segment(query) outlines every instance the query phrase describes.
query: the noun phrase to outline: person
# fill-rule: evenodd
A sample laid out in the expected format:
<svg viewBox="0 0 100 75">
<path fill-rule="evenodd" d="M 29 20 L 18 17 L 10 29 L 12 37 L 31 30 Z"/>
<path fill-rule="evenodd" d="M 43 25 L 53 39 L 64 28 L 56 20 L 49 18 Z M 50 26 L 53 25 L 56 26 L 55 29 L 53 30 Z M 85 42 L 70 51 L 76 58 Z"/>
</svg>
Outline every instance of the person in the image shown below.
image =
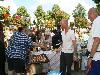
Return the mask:
<svg viewBox="0 0 100 75">
<path fill-rule="evenodd" d="M 96 8 L 93 7 L 89 9 L 88 13 L 88 17 L 92 23 L 91 33 L 88 44 L 89 44 L 88 50 L 90 51 L 90 55 L 88 59 L 88 63 L 87 61 L 88 65 L 87 63 L 88 70 L 87 75 L 100 75 L 100 17 L 97 12 Z"/>
<path fill-rule="evenodd" d="M 69 29 L 68 24 L 68 20 L 63 19 L 62 21 L 61 19 L 60 25 L 61 23 L 62 33 L 62 48 L 60 58 L 60 69 L 61 75 L 66 75 L 66 66 L 67 68 L 67 75 L 71 75 L 71 68 L 73 61 L 73 53 L 77 51 L 76 42 L 75 35 L 73 30 Z"/>
<path fill-rule="evenodd" d="M 0 21 L 0 75 L 5 75 L 5 65 L 4 67 L 5 63 L 5 50 L 4 39 L 3 26 L 3 25 Z"/>
<path fill-rule="evenodd" d="M 42 50 L 47 51 L 51 49 L 52 41 L 51 32 L 47 29 L 46 28 L 44 35 L 42 35 L 41 40 L 42 45 L 41 46 Z"/>
<path fill-rule="evenodd" d="M 12 35 L 13 35 L 13 30 L 11 29 L 9 29 L 8 36 L 8 42 L 10 40 Z"/>
<path fill-rule="evenodd" d="M 62 42 L 62 37 L 60 33 L 61 32 L 56 31 L 58 30 L 53 30 L 54 34 L 54 36 L 52 36 L 52 43 L 53 49 L 58 49 L 60 46 Z"/>
<path fill-rule="evenodd" d="M 33 47 L 32 46 L 32 42 L 31 38 L 27 37 L 29 36 L 25 34 L 24 29 L 23 27 L 18 27 L 18 31 L 15 32 L 11 38 L 11 39 L 6 50 L 6 53 L 8 65 L 9 72 L 8 70 L 8 75 L 13 75 L 13 69 L 15 71 L 17 75 L 21 75 L 21 73 L 25 73 L 25 67 L 26 59 L 29 48 Z"/>
</svg>

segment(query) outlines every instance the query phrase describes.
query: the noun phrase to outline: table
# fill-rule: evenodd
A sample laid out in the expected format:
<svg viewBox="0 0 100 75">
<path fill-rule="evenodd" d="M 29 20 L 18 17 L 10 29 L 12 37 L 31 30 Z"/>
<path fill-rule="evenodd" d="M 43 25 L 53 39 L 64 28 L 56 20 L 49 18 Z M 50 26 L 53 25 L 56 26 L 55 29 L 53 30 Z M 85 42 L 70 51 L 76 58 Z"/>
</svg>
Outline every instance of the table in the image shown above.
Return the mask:
<svg viewBox="0 0 100 75">
<path fill-rule="evenodd" d="M 32 52 L 33 55 L 46 54 L 46 55 L 50 61 L 49 63 L 35 64 L 31 64 L 30 68 L 31 72 L 31 74 L 30 75 L 39 73 L 44 72 L 48 72 L 50 70 L 48 69 L 53 70 L 60 70 L 59 66 L 60 68 L 60 53 L 61 52 L 57 53 L 54 51 L 50 51 L 52 50 L 48 51 L 42 51 L 36 52 Z"/>
</svg>

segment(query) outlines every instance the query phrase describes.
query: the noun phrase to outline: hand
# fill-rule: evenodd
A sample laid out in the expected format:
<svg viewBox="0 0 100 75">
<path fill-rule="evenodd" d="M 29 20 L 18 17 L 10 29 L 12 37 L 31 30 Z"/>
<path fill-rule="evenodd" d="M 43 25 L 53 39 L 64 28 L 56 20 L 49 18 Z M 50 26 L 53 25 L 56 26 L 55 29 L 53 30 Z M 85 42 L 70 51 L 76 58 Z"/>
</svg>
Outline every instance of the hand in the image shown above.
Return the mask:
<svg viewBox="0 0 100 75">
<path fill-rule="evenodd" d="M 39 45 L 35 42 L 33 42 L 34 47 L 35 46 L 37 46 Z"/>
<path fill-rule="evenodd" d="M 57 50 L 56 53 L 60 53 L 60 50 Z"/>
<path fill-rule="evenodd" d="M 79 61 L 78 56 L 73 56 L 73 61 L 78 61 L 78 59 Z"/>
<path fill-rule="evenodd" d="M 55 49 L 56 53 L 60 53 L 61 49 L 61 47 L 57 48 L 59 49 Z"/>
<path fill-rule="evenodd" d="M 90 71 L 91 69 L 92 62 L 92 58 L 89 58 L 87 64 L 87 71 Z"/>
</svg>

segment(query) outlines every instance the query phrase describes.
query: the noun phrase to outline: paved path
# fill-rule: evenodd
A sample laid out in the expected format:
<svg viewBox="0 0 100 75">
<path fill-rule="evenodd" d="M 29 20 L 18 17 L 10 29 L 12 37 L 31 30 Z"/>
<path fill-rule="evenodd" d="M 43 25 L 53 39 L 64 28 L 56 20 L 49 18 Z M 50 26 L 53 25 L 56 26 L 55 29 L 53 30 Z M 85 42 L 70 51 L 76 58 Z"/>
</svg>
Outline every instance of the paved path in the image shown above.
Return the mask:
<svg viewBox="0 0 100 75">
<path fill-rule="evenodd" d="M 72 75 L 85 75 L 87 74 L 83 71 L 81 71 L 75 72 L 77 71 L 72 71 Z M 6 65 L 6 73 L 7 71 L 7 63 Z"/>
<path fill-rule="evenodd" d="M 74 72 L 76 71 L 74 71 L 73 70 L 72 75 L 85 75 L 87 74 L 83 71 Z"/>
</svg>

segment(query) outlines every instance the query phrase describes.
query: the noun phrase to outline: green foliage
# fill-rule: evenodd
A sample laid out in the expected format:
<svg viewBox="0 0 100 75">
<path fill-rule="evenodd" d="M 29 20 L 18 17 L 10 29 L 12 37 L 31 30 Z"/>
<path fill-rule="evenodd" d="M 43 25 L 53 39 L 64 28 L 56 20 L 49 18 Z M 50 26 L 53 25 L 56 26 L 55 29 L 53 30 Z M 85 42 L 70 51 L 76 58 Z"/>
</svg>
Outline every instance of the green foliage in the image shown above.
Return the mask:
<svg viewBox="0 0 100 75">
<path fill-rule="evenodd" d="M 52 12 L 57 13 L 55 12 L 60 11 L 60 9 L 59 5 L 55 4 L 54 5 L 52 8 Z"/>
<path fill-rule="evenodd" d="M 100 15 L 100 0 L 92 0 L 96 3 L 96 7 L 99 15 Z"/>
<path fill-rule="evenodd" d="M 100 15 L 100 4 L 95 5 L 97 6 L 97 10 L 99 15 Z"/>
<path fill-rule="evenodd" d="M 78 4 L 72 14 L 74 18 L 75 26 L 78 28 L 86 28 L 87 24 L 88 20 L 87 22 L 86 15 L 86 11 L 82 5 L 80 4 Z"/>
<path fill-rule="evenodd" d="M 4 25 L 9 26 L 11 23 L 12 19 L 9 12 L 9 9 L 2 6 L 0 6 L 0 20 L 4 20 Z"/>
<path fill-rule="evenodd" d="M 23 6 L 22 6 L 18 8 L 16 13 L 12 16 L 13 18 L 13 24 L 17 25 L 21 25 L 25 27 L 29 27 L 27 26 L 31 25 L 30 19 L 30 15 L 28 14 L 27 9 Z"/>
<path fill-rule="evenodd" d="M 80 17 L 80 16 L 84 18 L 86 17 L 86 11 L 83 6 L 79 3 L 75 8 L 75 9 L 72 14 L 74 18 L 75 17 Z"/>
<path fill-rule="evenodd" d="M 69 14 L 68 14 L 60 9 L 60 7 L 56 4 L 55 3 L 53 7 L 52 8 L 52 12 L 51 10 L 52 14 L 51 12 L 51 18 L 55 19 L 55 26 L 57 27 L 58 26 L 60 21 L 62 20 L 60 19 L 69 19 Z"/>
<path fill-rule="evenodd" d="M 37 27 L 40 27 L 44 25 L 45 17 L 46 14 L 43 9 L 41 5 L 40 6 L 39 5 L 34 13 L 36 17 L 37 22 L 36 23 Z"/>
<path fill-rule="evenodd" d="M 64 19 L 69 19 L 69 14 L 68 14 L 60 9 L 60 7 L 56 4 L 54 4 L 54 5 L 51 10 L 50 10 L 46 12 L 45 13 L 42 7 L 43 6 L 38 6 L 35 12 L 35 14 L 37 22 L 36 23 L 37 27 L 41 27 L 42 26 L 46 27 L 53 28 L 58 26 L 60 21 L 61 21 L 62 17 Z"/>
<path fill-rule="evenodd" d="M 18 8 L 17 11 L 17 15 L 28 17 L 29 17 L 29 13 L 28 15 L 27 10 L 24 6 L 22 6 Z"/>
<path fill-rule="evenodd" d="M 0 6 L 0 20 L 3 20 L 5 18 L 4 15 L 5 14 L 10 14 L 8 9 L 2 6 Z"/>
<path fill-rule="evenodd" d="M 92 0 L 97 4 L 99 4 L 100 2 L 100 0 Z"/>
</svg>

